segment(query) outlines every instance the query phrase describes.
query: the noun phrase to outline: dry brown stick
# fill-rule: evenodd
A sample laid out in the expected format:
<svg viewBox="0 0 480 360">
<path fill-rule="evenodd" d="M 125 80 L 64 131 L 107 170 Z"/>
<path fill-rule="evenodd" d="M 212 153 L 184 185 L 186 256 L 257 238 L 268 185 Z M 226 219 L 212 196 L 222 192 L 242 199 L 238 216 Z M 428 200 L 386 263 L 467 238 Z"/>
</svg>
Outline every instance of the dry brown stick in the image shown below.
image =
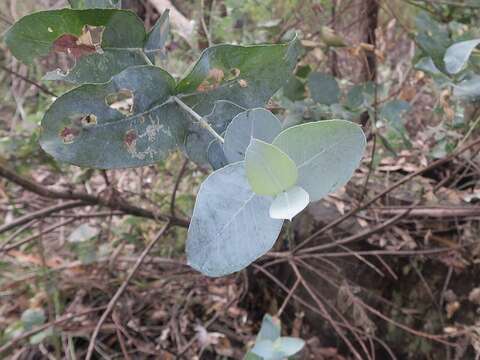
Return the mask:
<svg viewBox="0 0 480 360">
<path fill-rule="evenodd" d="M 94 205 L 103 206 L 114 210 L 118 210 L 131 215 L 157 220 L 169 221 L 170 224 L 174 226 L 188 227 L 189 222 L 188 220 L 157 213 L 153 211 L 135 206 L 117 196 L 113 197 L 105 197 L 92 195 L 84 192 L 64 191 L 52 190 L 27 178 L 20 176 L 0 163 L 0 176 L 20 186 L 29 191 L 41 196 L 49 198 L 69 200 L 78 200 L 89 205 Z"/>
<path fill-rule="evenodd" d="M 480 139 L 477 140 L 456 151 L 450 155 L 441 159 L 436 160 L 431 164 L 413 173 L 408 175 L 396 182 L 388 188 L 377 195 L 365 203 L 353 209 L 344 215 L 315 232 L 302 242 L 295 247 L 292 251 L 293 253 L 298 251 L 318 236 L 331 229 L 357 213 L 373 204 L 377 201 L 397 188 L 413 179 L 414 178 L 425 173 L 450 161 L 462 154 L 476 145 L 480 144 Z"/>
<path fill-rule="evenodd" d="M 25 332 L 9 341 L 0 348 L 0 354 L 2 354 L 10 349 L 18 343 L 23 340 L 27 339 L 32 336 L 51 327 L 58 325 L 73 319 L 79 317 L 95 312 L 102 310 L 106 307 L 104 306 L 98 307 L 76 313 L 64 316 L 54 321 L 45 324 L 35 328 L 29 331 Z"/>
<path fill-rule="evenodd" d="M 18 226 L 21 226 L 33 220 L 41 219 L 53 213 L 58 212 L 62 210 L 70 209 L 88 205 L 82 201 L 69 201 L 71 202 L 66 202 L 49 207 L 48 208 L 39 210 L 20 217 L 6 224 L 0 226 L 0 234 L 10 230 Z"/>
<path fill-rule="evenodd" d="M 0 64 L 0 69 L 4 70 L 12 75 L 17 77 L 26 82 L 32 85 L 33 85 L 46 94 L 52 96 L 57 97 L 59 96 L 44 86 L 32 80 L 31 79 L 16 72 L 3 65 Z"/>
<path fill-rule="evenodd" d="M 45 229 L 43 229 L 38 233 L 30 236 L 17 242 L 7 246 L 0 247 L 0 254 L 7 252 L 18 247 L 38 238 L 39 237 L 49 233 L 54 230 L 58 228 L 69 224 L 78 219 L 75 218 L 70 218 L 70 219 L 57 223 Z"/>
<path fill-rule="evenodd" d="M 97 324 L 91 337 L 87 352 L 85 359 L 90 360 L 93 354 L 95 347 L 97 337 L 103 324 L 112 311 L 118 301 L 127 287 L 130 281 L 139 269 L 145 258 L 149 253 L 153 247 L 157 242 L 164 234 L 170 226 L 170 222 L 167 222 L 150 243 L 149 243 L 140 256 L 122 284 L 111 299 L 108 304 L 106 309 L 99 320 Z"/>
<path fill-rule="evenodd" d="M 478 206 L 453 207 L 449 206 L 421 206 L 413 209 L 409 212 L 408 217 L 418 217 L 441 218 L 473 217 L 480 216 L 480 207 Z M 406 207 L 387 207 L 383 208 L 373 209 L 378 212 L 382 215 L 396 215 L 405 211 Z"/>
<path fill-rule="evenodd" d="M 186 170 L 189 162 L 189 158 L 186 158 L 183 163 L 180 170 L 174 185 L 170 203 L 170 213 L 172 217 L 175 216 L 175 207 L 176 195 L 180 184 Z"/>
</svg>

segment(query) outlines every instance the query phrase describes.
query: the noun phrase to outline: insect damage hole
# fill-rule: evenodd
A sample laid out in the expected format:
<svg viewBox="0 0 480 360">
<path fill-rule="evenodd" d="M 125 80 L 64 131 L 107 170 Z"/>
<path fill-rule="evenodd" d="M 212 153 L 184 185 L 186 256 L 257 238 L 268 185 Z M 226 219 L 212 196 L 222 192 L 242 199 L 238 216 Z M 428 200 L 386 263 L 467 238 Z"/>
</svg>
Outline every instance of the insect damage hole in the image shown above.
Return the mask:
<svg viewBox="0 0 480 360">
<path fill-rule="evenodd" d="M 84 127 L 88 127 L 93 126 L 97 124 L 97 117 L 93 114 L 89 114 L 81 118 L 81 125 Z"/>
<path fill-rule="evenodd" d="M 105 100 L 107 105 L 111 108 L 118 111 L 127 116 L 133 114 L 134 99 L 134 95 L 132 91 L 128 89 L 120 89 L 119 91 L 110 94 L 106 96 Z"/>
</svg>

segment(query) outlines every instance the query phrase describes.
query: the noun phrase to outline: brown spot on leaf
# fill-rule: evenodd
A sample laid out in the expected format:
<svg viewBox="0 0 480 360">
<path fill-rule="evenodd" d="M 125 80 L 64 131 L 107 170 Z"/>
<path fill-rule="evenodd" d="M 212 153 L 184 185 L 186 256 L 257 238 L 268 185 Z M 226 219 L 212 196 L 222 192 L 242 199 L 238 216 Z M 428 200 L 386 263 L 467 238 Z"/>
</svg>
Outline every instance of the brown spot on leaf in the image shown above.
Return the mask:
<svg viewBox="0 0 480 360">
<path fill-rule="evenodd" d="M 60 131 L 59 135 L 62 140 L 65 144 L 70 144 L 74 142 L 76 138 L 80 133 L 80 130 L 76 128 L 70 127 L 65 127 Z"/>
<path fill-rule="evenodd" d="M 224 79 L 225 75 L 223 70 L 216 68 L 211 68 L 207 76 L 197 88 L 197 91 L 201 92 L 205 92 L 210 91 L 218 87 Z"/>
<path fill-rule="evenodd" d="M 96 52 L 95 46 L 91 45 L 77 44 L 78 37 L 74 35 L 68 34 L 64 34 L 55 40 L 53 46 L 55 52 L 61 53 L 65 53 L 72 56 L 76 59 L 78 59 L 85 55 L 87 55 Z"/>
<path fill-rule="evenodd" d="M 124 142 L 127 147 L 129 151 L 135 151 L 136 144 L 137 138 L 138 140 L 138 135 L 136 131 L 137 130 L 131 129 L 125 133 L 124 140 Z"/>
<path fill-rule="evenodd" d="M 230 71 L 230 73 L 232 77 L 232 79 L 234 79 L 241 75 L 239 74 L 241 73 L 240 69 L 236 68 L 232 68 Z"/>
<path fill-rule="evenodd" d="M 248 84 L 247 80 L 243 79 L 239 79 L 238 82 L 239 86 L 243 88 L 245 88 L 249 85 Z"/>
</svg>

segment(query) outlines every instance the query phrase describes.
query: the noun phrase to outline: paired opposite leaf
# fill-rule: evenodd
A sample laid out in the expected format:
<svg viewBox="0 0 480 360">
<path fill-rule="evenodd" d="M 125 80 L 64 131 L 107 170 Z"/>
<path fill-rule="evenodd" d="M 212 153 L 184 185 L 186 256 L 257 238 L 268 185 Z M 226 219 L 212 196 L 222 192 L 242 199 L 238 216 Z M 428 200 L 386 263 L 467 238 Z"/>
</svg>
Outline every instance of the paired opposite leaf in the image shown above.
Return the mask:
<svg viewBox="0 0 480 360">
<path fill-rule="evenodd" d="M 290 220 L 296 215 L 302 211 L 308 205 L 310 201 L 309 194 L 305 190 L 298 186 L 294 186 L 288 190 L 280 193 L 276 196 L 270 208 L 269 213 L 272 218 L 277 219 L 286 219 Z"/>
<path fill-rule="evenodd" d="M 250 185 L 253 191 L 260 195 L 267 195 L 274 196 L 294 186 L 298 178 L 298 173 L 295 163 L 286 154 L 276 147 L 261 140 L 253 139 L 247 149 L 245 161 L 246 174 Z"/>
<path fill-rule="evenodd" d="M 470 56 L 473 51 L 480 43 L 480 39 L 474 39 L 476 40 L 471 40 L 459 42 L 454 44 L 447 49 L 444 58 L 445 67 L 448 73 L 453 74 L 457 74 L 464 68 L 467 63 Z"/>
<path fill-rule="evenodd" d="M 310 201 L 317 201 L 344 185 L 348 181 L 359 164 L 363 154 L 366 142 L 365 136 L 360 126 L 348 121 L 340 120 L 323 120 L 325 121 L 313 122 L 294 126 L 283 131 L 274 139 L 273 144 L 288 155 L 297 165 L 299 176 L 297 184 L 309 193 Z"/>
<path fill-rule="evenodd" d="M 229 162 L 241 161 L 245 159 L 245 152 L 252 139 L 258 139 L 270 143 L 281 132 L 281 122 L 270 111 L 261 108 L 247 110 L 235 116 L 230 124 L 227 128 L 225 135 L 224 151 Z"/>
<path fill-rule="evenodd" d="M 252 192 L 246 176 L 244 162 L 238 162 L 224 167 L 208 176 L 201 186 L 198 194 L 189 229 L 186 249 L 189 265 L 208 276 L 222 276 L 238 271 L 242 269 L 271 249 L 280 232 L 283 222 L 282 220 L 272 219 L 269 215 L 269 208 L 272 201 L 269 197 L 260 196 Z"/>
</svg>

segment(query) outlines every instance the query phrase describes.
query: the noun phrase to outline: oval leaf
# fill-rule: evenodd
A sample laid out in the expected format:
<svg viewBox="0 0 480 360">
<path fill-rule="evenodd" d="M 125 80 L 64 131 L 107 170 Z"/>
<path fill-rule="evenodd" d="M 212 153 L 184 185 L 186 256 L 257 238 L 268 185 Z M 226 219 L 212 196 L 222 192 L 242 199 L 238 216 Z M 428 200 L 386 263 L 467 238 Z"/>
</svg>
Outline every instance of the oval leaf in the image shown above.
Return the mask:
<svg viewBox="0 0 480 360">
<path fill-rule="evenodd" d="M 280 321 L 277 317 L 273 317 L 266 313 L 263 318 L 260 330 L 255 341 L 268 340 L 274 341 L 280 337 L 281 333 L 281 326 Z"/>
<path fill-rule="evenodd" d="M 247 149 L 245 163 L 247 178 L 252 189 L 256 193 L 260 195 L 268 195 L 273 196 L 295 185 L 298 178 L 298 173 L 295 163 L 284 153 L 276 147 L 261 140 L 253 139 Z"/>
<path fill-rule="evenodd" d="M 192 94 L 181 99 L 201 115 L 209 114 L 215 101 L 221 99 L 232 101 L 236 104 L 245 108 L 262 107 L 278 89 L 282 87 L 286 80 L 293 70 L 297 61 L 297 57 L 299 53 L 298 41 L 296 38 L 285 44 L 243 46 L 223 44 L 210 47 L 203 52 L 200 58 L 186 77 L 179 82 L 176 89 L 177 93 Z"/>
<path fill-rule="evenodd" d="M 62 36 L 79 37 L 82 33 L 85 25 L 96 26 L 104 26 L 101 45 L 104 50 L 115 48 L 143 48 L 146 35 L 143 24 L 136 14 L 130 11 L 113 9 L 90 9 L 84 10 L 60 9 L 33 13 L 22 18 L 9 29 L 5 36 L 6 43 L 15 57 L 26 63 L 30 63 L 37 57 L 48 55 L 54 45 Z"/>
<path fill-rule="evenodd" d="M 471 40 L 459 42 L 454 44 L 447 49 L 444 57 L 445 69 L 451 74 L 456 74 L 462 70 L 465 67 L 472 52 L 480 43 L 480 39 L 474 39 L 476 40 Z"/>
<path fill-rule="evenodd" d="M 149 66 L 141 66 L 129 68 L 114 77 L 109 83 L 95 85 L 91 84 L 83 85 L 65 94 L 56 100 L 46 113 L 42 121 L 42 132 L 40 143 L 43 149 L 58 160 L 81 166 L 100 168 L 118 168 L 149 165 L 162 159 L 178 144 L 183 143 L 190 121 L 176 105 L 168 101 L 174 88 L 174 80 L 168 73 L 157 67 Z M 124 114 L 111 105 L 107 106 L 107 100 L 121 93 L 133 94 L 133 102 L 130 114 Z"/>
<path fill-rule="evenodd" d="M 200 187 L 189 228 L 186 251 L 189 265 L 208 276 L 222 276 L 238 271 L 242 269 L 271 249 L 280 232 L 283 221 L 270 218 L 268 210 L 272 201 L 270 198 L 257 195 L 251 191 L 245 172 L 245 166 L 243 162 L 238 162 L 227 166 L 211 174 Z"/>
<path fill-rule="evenodd" d="M 246 150 L 253 138 L 265 141 L 270 144 L 276 136 L 281 132 L 281 124 L 278 118 L 269 111 L 262 108 L 258 108 L 245 111 L 235 116 L 226 130 L 224 148 L 225 154 L 229 162 L 244 161 Z"/>
<path fill-rule="evenodd" d="M 274 345 L 278 350 L 278 351 L 282 353 L 282 358 L 286 358 L 292 356 L 297 353 L 304 347 L 305 343 L 303 339 L 292 337 L 280 337 L 280 338 L 276 340 Z"/>
<path fill-rule="evenodd" d="M 294 186 L 287 191 L 279 193 L 274 200 L 270 207 L 269 213 L 272 218 L 279 219 L 286 219 L 290 220 L 296 215 L 302 211 L 309 203 L 309 194 L 305 190 L 298 186 Z"/>
<path fill-rule="evenodd" d="M 283 131 L 274 139 L 273 144 L 283 151 L 294 161 L 297 166 L 299 177 L 297 184 L 309 193 L 310 201 L 318 201 L 329 193 L 334 191 L 346 184 L 359 164 L 363 154 L 366 142 L 365 136 L 360 126 L 346 120 L 325 120 L 294 126 Z"/>
<path fill-rule="evenodd" d="M 227 165 L 228 165 L 228 161 L 225 156 L 222 145 L 216 140 L 213 140 L 208 147 L 207 152 L 207 156 L 209 164 L 211 165 L 214 170 L 217 170 Z"/>
<path fill-rule="evenodd" d="M 330 75 L 314 72 L 309 75 L 308 80 L 308 85 L 312 99 L 316 102 L 321 104 L 330 105 L 334 104 L 339 102 L 340 90 L 337 82 L 335 78 Z"/>
</svg>

